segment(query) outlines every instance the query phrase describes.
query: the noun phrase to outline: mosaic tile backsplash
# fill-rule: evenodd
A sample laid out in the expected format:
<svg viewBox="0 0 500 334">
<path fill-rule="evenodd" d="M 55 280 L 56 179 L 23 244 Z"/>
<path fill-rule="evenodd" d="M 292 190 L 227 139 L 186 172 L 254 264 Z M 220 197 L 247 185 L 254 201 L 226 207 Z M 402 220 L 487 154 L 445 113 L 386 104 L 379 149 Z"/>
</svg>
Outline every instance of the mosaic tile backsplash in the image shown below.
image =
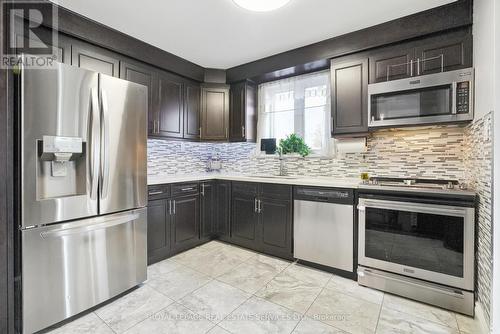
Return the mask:
<svg viewBox="0 0 500 334">
<path fill-rule="evenodd" d="M 491 318 L 491 298 L 493 270 L 493 230 L 492 223 L 493 205 L 492 201 L 493 167 L 493 144 L 492 140 L 493 126 L 493 114 L 489 113 L 482 118 L 466 128 L 465 135 L 464 150 L 464 162 L 467 182 L 471 188 L 477 192 L 476 217 L 476 254 L 477 270 L 476 272 L 477 284 L 476 288 L 478 301 L 481 305 L 486 314 L 488 324 Z"/>
<path fill-rule="evenodd" d="M 464 162 L 464 126 L 440 126 L 419 128 L 382 130 L 372 133 L 367 139 L 367 152 L 363 154 L 356 153 L 330 158 L 287 158 L 285 163 L 288 174 L 310 176 L 329 176 L 337 178 L 348 178 L 359 177 L 361 172 L 367 172 L 372 176 L 382 176 L 465 180 Z M 256 145 L 251 143 L 194 143 L 157 140 L 149 140 L 148 148 L 149 152 L 148 174 L 153 175 L 184 173 L 199 173 L 205 171 L 207 161 L 211 156 L 220 155 L 225 172 L 246 174 L 269 173 L 277 173 L 279 169 L 279 160 L 274 156 L 257 157 L 255 153 Z"/>
<path fill-rule="evenodd" d="M 477 257 L 477 298 L 489 319 L 490 315 L 490 299 L 492 282 L 492 173 L 492 112 L 473 124 L 380 130 L 370 134 L 367 140 L 367 153 L 348 154 L 331 158 L 286 158 L 286 168 L 289 174 L 309 176 L 329 176 L 335 178 L 356 178 L 363 172 L 368 172 L 372 176 L 441 179 L 450 179 L 462 181 L 478 193 L 476 216 L 477 228 L 476 251 Z M 279 173 L 279 161 L 275 156 L 257 157 L 255 153 L 256 145 L 251 143 L 195 143 L 158 140 L 149 140 L 148 145 L 149 154 L 148 169 L 149 175 L 200 173 L 205 172 L 208 159 L 218 153 L 221 158 L 224 172 L 246 174 Z"/>
</svg>

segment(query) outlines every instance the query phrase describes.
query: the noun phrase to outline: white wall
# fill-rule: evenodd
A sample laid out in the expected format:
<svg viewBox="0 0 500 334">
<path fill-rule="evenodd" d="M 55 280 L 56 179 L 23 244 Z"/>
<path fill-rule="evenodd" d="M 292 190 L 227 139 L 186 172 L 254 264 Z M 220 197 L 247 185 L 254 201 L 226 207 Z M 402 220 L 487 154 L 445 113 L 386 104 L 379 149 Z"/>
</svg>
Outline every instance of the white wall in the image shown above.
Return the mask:
<svg viewBox="0 0 500 334">
<path fill-rule="evenodd" d="M 494 109 L 494 105 L 495 101 L 494 96 L 494 43 L 494 13 L 495 2 L 500 0 L 474 0 L 473 35 L 474 35 L 473 44 L 473 55 L 475 71 L 475 119 L 479 119 L 489 112 Z"/>
</svg>

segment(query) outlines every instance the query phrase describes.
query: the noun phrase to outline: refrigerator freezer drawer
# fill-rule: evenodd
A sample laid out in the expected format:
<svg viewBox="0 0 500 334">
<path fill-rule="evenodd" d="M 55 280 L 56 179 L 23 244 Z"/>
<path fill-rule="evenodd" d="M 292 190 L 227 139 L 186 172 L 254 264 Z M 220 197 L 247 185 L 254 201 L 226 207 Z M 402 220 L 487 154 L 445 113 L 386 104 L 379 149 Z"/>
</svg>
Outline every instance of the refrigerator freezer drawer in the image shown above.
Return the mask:
<svg viewBox="0 0 500 334">
<path fill-rule="evenodd" d="M 75 315 L 109 299 L 147 280 L 147 209 L 140 209 L 122 213 L 22 231 L 23 303 L 23 333 L 33 333 Z"/>
</svg>

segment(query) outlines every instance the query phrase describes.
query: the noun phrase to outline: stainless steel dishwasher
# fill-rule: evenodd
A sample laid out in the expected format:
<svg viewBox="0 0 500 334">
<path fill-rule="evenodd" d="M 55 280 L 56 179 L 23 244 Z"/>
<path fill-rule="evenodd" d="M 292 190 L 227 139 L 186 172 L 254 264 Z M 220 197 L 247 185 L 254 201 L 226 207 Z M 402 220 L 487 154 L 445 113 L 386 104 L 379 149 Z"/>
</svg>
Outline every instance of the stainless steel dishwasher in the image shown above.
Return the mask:
<svg viewBox="0 0 500 334">
<path fill-rule="evenodd" d="M 294 258 L 350 272 L 354 272 L 354 197 L 353 190 L 347 189 L 304 187 L 296 187 L 294 191 Z"/>
</svg>

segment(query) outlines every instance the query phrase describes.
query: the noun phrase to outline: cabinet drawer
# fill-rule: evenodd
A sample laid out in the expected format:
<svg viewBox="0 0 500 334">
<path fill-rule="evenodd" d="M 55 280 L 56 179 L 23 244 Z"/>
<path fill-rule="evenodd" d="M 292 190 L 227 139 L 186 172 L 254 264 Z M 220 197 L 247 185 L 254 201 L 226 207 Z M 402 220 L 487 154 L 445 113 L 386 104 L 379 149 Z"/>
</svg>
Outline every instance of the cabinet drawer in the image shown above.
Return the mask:
<svg viewBox="0 0 500 334">
<path fill-rule="evenodd" d="M 150 186 L 148 188 L 148 198 L 149 200 L 164 199 L 170 197 L 171 194 L 170 185 L 166 184 L 162 185 L 158 185 Z"/>
<path fill-rule="evenodd" d="M 289 200 L 293 199 L 292 198 L 292 186 L 288 185 L 274 184 L 261 183 L 261 197 L 266 198 Z"/>
<path fill-rule="evenodd" d="M 178 184 L 173 184 L 172 187 L 172 196 L 181 196 L 186 195 L 197 194 L 199 191 L 199 184 L 197 183 L 182 183 Z"/>
<path fill-rule="evenodd" d="M 242 182 L 233 182 L 232 185 L 232 192 L 235 194 L 251 196 L 257 196 L 259 184 L 258 183 Z"/>
</svg>

